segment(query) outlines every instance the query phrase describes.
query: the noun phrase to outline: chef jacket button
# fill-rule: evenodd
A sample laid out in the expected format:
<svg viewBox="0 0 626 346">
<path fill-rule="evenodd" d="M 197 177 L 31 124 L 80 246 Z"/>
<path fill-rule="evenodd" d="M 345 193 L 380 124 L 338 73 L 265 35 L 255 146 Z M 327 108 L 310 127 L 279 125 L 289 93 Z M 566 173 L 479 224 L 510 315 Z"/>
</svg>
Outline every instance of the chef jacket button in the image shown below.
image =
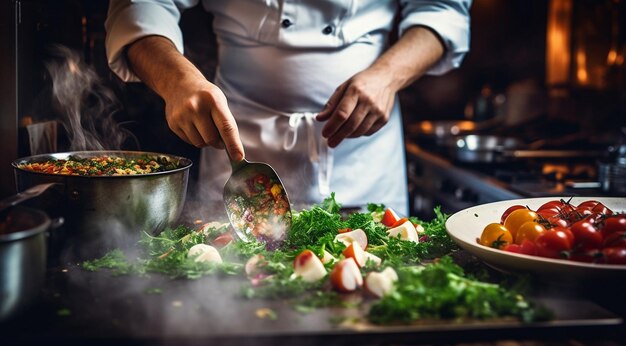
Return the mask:
<svg viewBox="0 0 626 346">
<path fill-rule="evenodd" d="M 332 33 L 333 31 L 333 30 L 332 26 L 329 25 L 325 27 L 322 31 L 323 34 L 328 35 Z"/>
<path fill-rule="evenodd" d="M 283 28 L 287 28 L 291 26 L 293 24 L 289 19 L 286 19 L 282 20 L 281 24 Z"/>
</svg>

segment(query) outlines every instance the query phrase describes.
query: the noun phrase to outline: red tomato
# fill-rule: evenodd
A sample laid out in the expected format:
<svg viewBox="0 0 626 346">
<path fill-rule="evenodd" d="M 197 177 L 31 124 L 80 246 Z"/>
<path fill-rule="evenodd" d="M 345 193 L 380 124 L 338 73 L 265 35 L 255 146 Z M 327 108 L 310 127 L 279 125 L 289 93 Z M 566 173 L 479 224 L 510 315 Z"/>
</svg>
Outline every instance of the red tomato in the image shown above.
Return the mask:
<svg viewBox="0 0 626 346">
<path fill-rule="evenodd" d="M 234 239 L 232 234 L 229 232 L 227 232 L 220 235 L 214 239 L 211 243 L 214 247 L 219 248 L 223 247 L 229 244 Z"/>
<path fill-rule="evenodd" d="M 513 205 L 505 210 L 502 215 L 501 218 L 500 223 L 503 224 L 504 224 L 504 222 L 510 213 L 518 209 L 522 209 L 527 208 L 521 205 Z"/>
<path fill-rule="evenodd" d="M 405 217 L 403 218 L 402 218 L 398 220 L 393 224 L 389 227 L 393 228 L 397 227 L 401 225 L 410 219 L 407 218 Z"/>
<path fill-rule="evenodd" d="M 563 227 L 557 226 L 553 228 L 550 230 L 560 232 L 566 235 L 570 245 L 570 249 L 574 244 L 575 242 L 575 238 L 574 235 L 570 229 L 569 227 Z"/>
<path fill-rule="evenodd" d="M 598 248 L 601 246 L 603 239 L 602 235 L 597 229 L 594 225 L 585 219 L 583 219 L 573 224 L 570 229 L 574 236 L 575 241 L 573 247 L 583 249 L 581 250 L 586 250 Z"/>
<path fill-rule="evenodd" d="M 592 209 L 592 212 L 597 212 L 606 215 L 612 215 L 614 214 L 612 210 L 607 207 L 603 204 L 602 203 L 598 203 L 598 205 Z"/>
<path fill-rule="evenodd" d="M 557 216 L 560 217 L 561 215 L 560 211 L 557 207 L 554 207 L 550 208 L 546 208 L 538 210 L 537 209 L 537 214 L 539 214 L 546 218 Z"/>
<path fill-rule="evenodd" d="M 611 233 L 606 235 L 604 238 L 603 243 L 603 247 L 626 247 L 626 232 L 614 232 L 616 233 Z"/>
<path fill-rule="evenodd" d="M 551 227 L 557 227 L 555 226 L 565 227 L 569 226 L 569 222 L 560 217 L 560 213 L 555 209 L 545 209 L 536 213 L 544 220 L 540 219 L 540 223 L 544 224 L 547 223 Z"/>
<path fill-rule="evenodd" d="M 626 247 L 612 247 L 608 248 L 605 248 L 601 251 L 604 258 L 605 263 L 610 264 L 626 264 Z"/>
<path fill-rule="evenodd" d="M 537 254 L 537 249 L 536 245 L 532 242 L 526 239 L 520 244 L 509 244 L 504 247 L 504 250 L 507 251 L 522 254 L 534 256 L 538 255 Z"/>
<path fill-rule="evenodd" d="M 620 213 L 620 215 L 608 217 L 604 220 L 604 224 L 601 231 L 605 236 L 612 233 L 626 232 L 626 215 Z"/>
<path fill-rule="evenodd" d="M 390 227 L 397 222 L 400 218 L 395 211 L 394 211 L 390 208 L 386 208 L 383 216 L 381 222 L 384 226 Z"/>
<path fill-rule="evenodd" d="M 344 233 L 350 232 L 353 230 L 350 228 L 340 228 L 342 229 L 338 229 L 338 232 L 339 234 Z"/>
<path fill-rule="evenodd" d="M 558 200 L 554 200 L 547 202 L 540 206 L 537 210 L 538 211 L 542 211 L 540 210 L 555 208 L 558 210 L 560 210 L 561 205 L 563 204 L 562 201 Z"/>
<path fill-rule="evenodd" d="M 535 241 L 535 245 L 537 246 L 537 252 L 539 256 L 551 258 L 558 258 L 563 259 L 568 257 L 567 251 L 570 250 L 571 246 L 570 242 L 565 233 L 561 231 L 557 230 L 550 230 L 540 234 Z"/>
<path fill-rule="evenodd" d="M 595 206 L 601 202 L 594 200 L 589 200 L 581 203 L 576 207 L 579 210 L 587 210 L 591 211 Z"/>
</svg>

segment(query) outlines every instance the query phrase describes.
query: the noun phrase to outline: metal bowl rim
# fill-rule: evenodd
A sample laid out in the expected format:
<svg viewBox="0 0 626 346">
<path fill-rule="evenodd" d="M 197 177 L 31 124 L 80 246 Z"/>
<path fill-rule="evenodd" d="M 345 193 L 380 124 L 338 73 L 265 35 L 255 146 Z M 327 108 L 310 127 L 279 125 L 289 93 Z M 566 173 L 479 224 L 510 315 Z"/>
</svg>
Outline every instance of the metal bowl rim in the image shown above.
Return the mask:
<svg viewBox="0 0 626 346">
<path fill-rule="evenodd" d="M 11 164 L 16 171 L 20 171 L 26 173 L 43 176 L 62 177 L 66 177 L 88 179 L 121 179 L 151 177 L 162 175 L 167 175 L 190 169 L 193 163 L 190 159 L 180 156 L 173 155 L 155 152 L 143 151 L 105 150 L 99 150 L 97 151 L 78 151 L 51 153 L 28 156 L 16 159 Z M 144 156 L 152 156 L 165 157 L 169 159 L 177 161 L 182 166 L 175 169 L 159 172 L 129 175 L 105 175 L 101 176 L 85 175 L 74 175 L 47 173 L 34 171 L 19 167 L 20 164 L 46 161 L 52 159 L 65 159 L 72 155 L 77 156 L 92 157 L 106 155 L 113 156 L 117 155 L 121 157 Z"/>
<path fill-rule="evenodd" d="M 18 210 L 25 213 L 36 214 L 41 217 L 43 221 L 32 227 L 27 229 L 11 232 L 4 234 L 0 234 L 0 243 L 5 243 L 23 239 L 33 236 L 46 231 L 50 228 L 52 222 L 46 213 L 38 209 L 31 208 L 23 206 L 14 206 L 12 210 Z"/>
</svg>

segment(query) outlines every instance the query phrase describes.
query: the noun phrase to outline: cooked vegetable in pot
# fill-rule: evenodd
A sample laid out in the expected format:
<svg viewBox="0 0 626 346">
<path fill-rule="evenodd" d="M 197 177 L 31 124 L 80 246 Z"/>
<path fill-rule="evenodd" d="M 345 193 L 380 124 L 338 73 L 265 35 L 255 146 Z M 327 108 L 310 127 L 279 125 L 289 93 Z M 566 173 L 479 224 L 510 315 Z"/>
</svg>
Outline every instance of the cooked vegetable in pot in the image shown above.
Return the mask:
<svg viewBox="0 0 626 346">
<path fill-rule="evenodd" d="M 80 158 L 71 155 L 68 159 L 53 159 L 42 162 L 31 162 L 18 165 L 19 168 L 32 171 L 43 173 L 65 175 L 98 176 L 133 175 L 168 171 L 179 168 L 178 164 L 169 160 L 165 157 L 149 156 L 141 156 L 130 158 L 126 158 L 103 155 L 98 157 Z"/>
</svg>

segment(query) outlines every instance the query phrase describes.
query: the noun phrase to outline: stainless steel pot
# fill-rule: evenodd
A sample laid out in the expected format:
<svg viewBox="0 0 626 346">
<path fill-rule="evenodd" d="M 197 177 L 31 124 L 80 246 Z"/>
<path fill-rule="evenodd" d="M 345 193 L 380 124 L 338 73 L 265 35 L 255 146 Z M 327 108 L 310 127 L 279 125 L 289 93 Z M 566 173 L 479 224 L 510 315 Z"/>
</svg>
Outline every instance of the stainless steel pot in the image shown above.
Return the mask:
<svg viewBox="0 0 626 346">
<path fill-rule="evenodd" d="M 18 159 L 13 164 L 18 192 L 35 185 L 49 183 L 58 183 L 36 199 L 36 207 L 44 210 L 53 216 L 63 216 L 66 220 L 66 227 L 83 235 L 89 235 L 97 238 L 106 237 L 113 238 L 116 234 L 129 233 L 138 234 L 142 231 L 156 233 L 177 220 L 184 206 L 191 160 L 181 157 L 149 152 L 121 151 L 82 151 L 39 155 Z M 176 162 L 179 168 L 169 171 L 135 175 L 113 176 L 80 176 L 39 173 L 20 168 L 20 164 L 46 161 L 52 159 L 67 159 L 71 156 L 82 158 L 98 157 L 103 155 L 128 158 L 148 155 L 167 158 L 170 162 Z"/>
<path fill-rule="evenodd" d="M 512 150 L 524 148 L 526 146 L 519 140 L 512 137 L 503 137 L 491 135 L 465 135 L 451 138 L 448 142 L 448 147 L 450 154 L 456 161 L 468 163 L 491 163 L 503 161 L 507 159 L 503 153 Z"/>
<path fill-rule="evenodd" d="M 18 206 L 8 210 L 0 220 L 0 322 L 12 318 L 25 310 L 37 301 L 45 279 L 47 250 L 46 233 L 49 229 L 60 226 L 62 219 L 51 220 L 43 211 L 22 206 Z"/>
</svg>

